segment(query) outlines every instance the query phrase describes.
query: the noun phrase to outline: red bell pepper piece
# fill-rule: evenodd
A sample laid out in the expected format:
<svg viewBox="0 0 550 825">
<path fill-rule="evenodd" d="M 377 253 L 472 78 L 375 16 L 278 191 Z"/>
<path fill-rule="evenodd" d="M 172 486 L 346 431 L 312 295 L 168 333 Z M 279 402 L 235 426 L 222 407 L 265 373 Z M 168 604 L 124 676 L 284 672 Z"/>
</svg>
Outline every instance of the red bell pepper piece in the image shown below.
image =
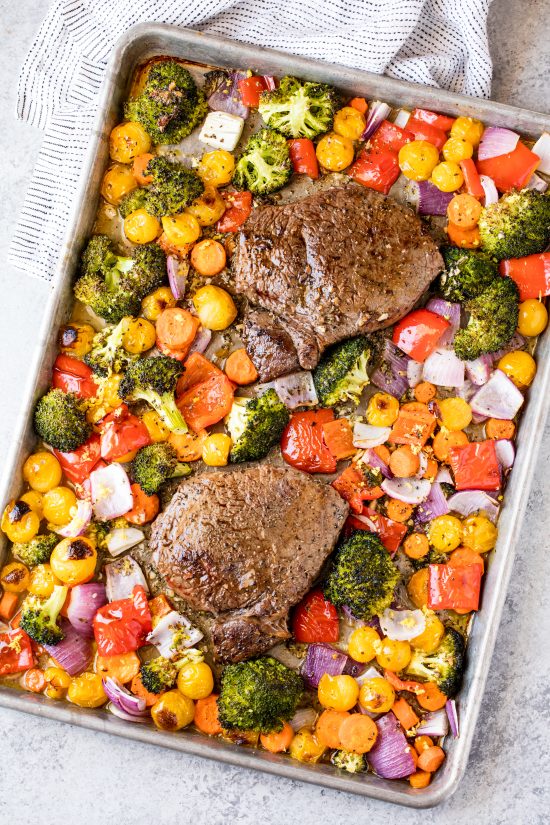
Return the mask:
<svg viewBox="0 0 550 825">
<path fill-rule="evenodd" d="M 390 121 L 384 120 L 371 138 L 370 143 L 371 150 L 378 152 L 382 152 L 386 150 L 397 152 L 406 144 L 414 140 L 415 138 L 413 133 L 396 125 Z"/>
<path fill-rule="evenodd" d="M 348 173 L 356 182 L 387 195 L 399 176 L 400 172 L 397 154 L 390 150 L 370 151 L 363 149 L 359 154 L 356 160 L 350 168 Z"/>
<path fill-rule="evenodd" d="M 363 510 L 363 502 L 375 500 L 383 496 L 384 493 L 380 486 L 370 484 L 367 476 L 355 465 L 350 465 L 331 484 L 341 497 L 349 503 L 352 510 L 360 514 Z"/>
<path fill-rule="evenodd" d="M 32 667 L 35 663 L 30 639 L 25 631 L 19 628 L 0 633 L 0 676 L 3 676 L 24 671 Z"/>
<path fill-rule="evenodd" d="M 462 160 L 459 164 L 464 177 L 464 185 L 468 194 L 480 200 L 484 199 L 485 196 L 485 192 L 481 183 L 480 176 L 477 170 L 475 163 L 472 158 L 467 158 L 469 159 Z"/>
<path fill-rule="evenodd" d="M 455 118 L 419 108 L 415 108 L 412 113 L 411 117 L 423 123 L 429 124 L 445 132 L 449 132 L 455 122 Z"/>
<path fill-rule="evenodd" d="M 91 502 L 91 484 L 89 476 L 79 482 L 75 482 L 75 492 L 78 497 Z M 106 467 L 107 463 L 101 459 L 94 465 L 93 470 L 98 470 Z"/>
<path fill-rule="evenodd" d="M 377 527 L 376 531 L 382 543 L 388 551 L 393 554 L 397 551 L 407 533 L 408 529 L 406 525 L 395 521 L 375 511 L 365 507 L 362 512 Z M 370 529 L 368 525 L 356 519 L 353 520 L 362 525 L 362 529 Z"/>
<path fill-rule="evenodd" d="M 90 398 L 95 396 L 97 392 L 97 386 L 93 379 L 93 372 L 86 364 L 79 360 L 70 356 L 63 354 L 59 354 L 54 363 L 52 379 L 52 386 L 61 390 L 67 393 L 73 393 L 81 398 Z"/>
<path fill-rule="evenodd" d="M 255 76 L 253 75 L 238 82 L 238 87 L 243 105 L 253 108 L 257 108 L 259 105 L 261 93 L 269 88 L 266 79 L 262 76 Z"/>
<path fill-rule="evenodd" d="M 54 454 L 59 461 L 64 474 L 68 480 L 75 484 L 80 484 L 87 479 L 98 463 L 101 457 L 100 436 L 94 433 L 85 443 L 76 450 L 72 452 L 61 452 L 54 449 Z"/>
<path fill-rule="evenodd" d="M 325 598 L 321 590 L 314 590 L 307 595 L 297 606 L 294 611 L 292 621 L 292 631 L 296 641 L 302 643 L 326 643 L 337 642 L 339 638 L 339 617 L 335 606 Z"/>
<path fill-rule="evenodd" d="M 248 218 L 252 210 L 252 194 L 248 191 L 242 192 L 223 192 L 222 195 L 227 205 L 226 211 L 218 221 L 216 226 L 218 232 L 235 232 Z"/>
<path fill-rule="evenodd" d="M 103 418 L 99 425 L 101 436 L 101 457 L 108 462 L 117 460 L 130 453 L 152 443 L 148 430 L 143 421 L 131 413 L 126 404 L 122 404 L 111 413 Z"/>
<path fill-rule="evenodd" d="M 483 570 L 481 565 L 477 564 L 458 566 L 453 566 L 446 564 L 430 564 L 429 568 L 428 591 L 428 607 L 433 610 L 455 610 L 463 612 L 470 612 L 478 609 L 482 574 Z"/>
<path fill-rule="evenodd" d="M 322 425 L 334 419 L 334 414 L 332 410 L 322 409 L 320 410 L 294 413 L 284 431 L 281 440 L 281 449 L 284 460 L 293 467 L 308 473 L 335 473 L 337 462 L 324 442 Z"/>
<path fill-rule="evenodd" d="M 293 168 L 294 174 L 305 174 L 314 179 L 319 178 L 319 168 L 314 145 L 312 141 L 306 138 L 288 140 L 290 156 Z"/>
<path fill-rule="evenodd" d="M 442 335 L 449 328 L 449 323 L 442 316 L 425 309 L 417 309 L 407 315 L 394 327 L 393 336 L 393 342 L 404 352 L 416 361 L 423 362 L 435 350 Z"/>
<path fill-rule="evenodd" d="M 471 490 L 496 491 L 501 487 L 501 480 L 500 467 L 497 457 L 495 444 L 494 440 L 489 439 L 481 442 L 473 442 L 462 446 L 452 447 L 449 451 L 449 460 L 455 481 L 456 491 Z"/>
<path fill-rule="evenodd" d="M 195 432 L 199 431 L 218 422 L 229 413 L 233 403 L 235 385 L 228 379 L 224 372 L 199 353 L 193 353 L 185 360 L 185 370 L 178 382 L 176 389 L 176 403 L 190 428 Z"/>
<path fill-rule="evenodd" d="M 411 116 L 407 122 L 407 131 L 412 132 L 416 140 L 422 140 L 434 144 L 440 152 L 447 139 L 445 131 L 429 123 L 420 120 Z"/>
<path fill-rule="evenodd" d="M 518 286 L 521 301 L 531 298 L 539 299 L 550 294 L 550 252 L 542 252 L 519 258 L 500 261 L 500 275 L 511 277 Z"/>
<path fill-rule="evenodd" d="M 152 629 L 152 620 L 146 592 L 141 585 L 135 585 L 131 597 L 109 603 L 98 610 L 93 620 L 94 634 L 99 654 L 103 656 L 118 655 L 136 650 L 144 644 L 146 636 Z"/>
<path fill-rule="evenodd" d="M 540 158 L 519 140 L 513 152 L 491 158 L 477 161 L 477 168 L 480 174 L 487 175 L 493 179 L 498 191 L 507 192 L 513 189 L 521 189 L 525 186 L 540 163 Z"/>
</svg>

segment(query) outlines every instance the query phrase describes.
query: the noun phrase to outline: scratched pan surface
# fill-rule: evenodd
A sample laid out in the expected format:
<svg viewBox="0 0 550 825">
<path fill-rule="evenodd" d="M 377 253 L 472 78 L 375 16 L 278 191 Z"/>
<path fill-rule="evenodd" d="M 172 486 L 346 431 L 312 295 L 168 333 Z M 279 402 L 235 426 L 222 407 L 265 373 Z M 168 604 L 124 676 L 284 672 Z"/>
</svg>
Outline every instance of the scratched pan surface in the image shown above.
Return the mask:
<svg viewBox="0 0 550 825">
<path fill-rule="evenodd" d="M 11 451 L 5 461 L 0 493 L 2 510 L 9 498 L 17 496 L 22 485 L 21 466 L 36 442 L 32 429 L 32 411 L 35 399 L 47 389 L 55 356 L 57 328 L 68 319 L 72 301 L 71 287 L 79 253 L 91 230 L 96 214 L 101 177 L 108 161 L 108 134 L 119 120 L 122 102 L 127 95 L 135 66 L 156 55 L 168 55 L 208 66 L 251 68 L 260 74 L 281 75 L 289 73 L 335 85 L 348 95 L 384 100 L 395 106 L 432 108 L 452 115 L 467 114 L 481 119 L 485 124 L 507 126 L 535 139 L 544 130 L 550 131 L 550 116 L 483 100 L 473 99 L 432 88 L 402 82 L 337 65 L 307 59 L 170 26 L 144 24 L 130 29 L 115 46 L 109 63 L 79 189 L 45 313 L 22 405 L 19 427 L 14 434 Z M 518 432 L 516 462 L 508 484 L 499 523 L 499 539 L 488 568 L 483 590 L 482 609 L 473 622 L 464 684 L 458 700 L 461 725 L 460 739 L 446 739 L 447 759 L 429 788 L 414 791 L 405 782 L 387 781 L 370 774 L 360 776 L 342 775 L 326 764 L 304 765 L 285 757 L 216 740 L 188 731 L 170 735 L 148 726 L 127 723 L 102 710 L 88 710 L 9 688 L 0 686 L 0 705 L 97 730 L 293 779 L 419 808 L 433 806 L 452 795 L 466 768 L 482 694 L 489 669 L 545 419 L 550 378 L 550 339 L 548 331 L 539 341 L 537 349 L 538 370 Z M 0 549 L 0 564 L 7 545 L 2 535 Z"/>
</svg>

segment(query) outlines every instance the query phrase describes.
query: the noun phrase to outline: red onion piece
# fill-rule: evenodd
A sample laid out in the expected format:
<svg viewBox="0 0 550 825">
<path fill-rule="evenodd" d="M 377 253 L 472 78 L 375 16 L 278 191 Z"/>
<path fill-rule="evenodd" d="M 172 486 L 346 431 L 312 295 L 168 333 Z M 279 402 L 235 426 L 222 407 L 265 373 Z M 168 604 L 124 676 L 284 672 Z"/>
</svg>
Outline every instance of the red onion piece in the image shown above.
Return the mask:
<svg viewBox="0 0 550 825">
<path fill-rule="evenodd" d="M 91 664 L 93 657 L 93 650 L 91 641 L 80 634 L 72 625 L 68 620 L 62 619 L 60 622 L 60 626 L 64 634 L 64 639 L 56 645 L 43 645 L 51 657 L 53 657 L 60 667 L 67 671 L 72 677 L 85 671 Z"/>
<path fill-rule="evenodd" d="M 410 389 L 415 387 L 422 381 L 423 369 L 423 364 L 412 359 L 410 359 L 407 365 L 407 378 Z"/>
<path fill-rule="evenodd" d="M 497 351 L 490 354 L 493 360 L 493 363 L 496 363 L 502 357 L 510 352 L 515 351 L 524 347 L 525 343 L 525 338 L 516 332 L 505 347 Z"/>
<path fill-rule="evenodd" d="M 108 676 L 102 679 L 103 687 L 107 696 L 110 700 L 118 709 L 131 716 L 137 717 L 149 715 L 149 710 L 147 709 L 145 699 L 131 693 L 122 685 L 116 680 Z"/>
<path fill-rule="evenodd" d="M 423 524 L 438 516 L 447 514 L 449 511 L 449 504 L 443 493 L 440 483 L 437 480 L 431 486 L 430 492 L 426 500 L 422 503 L 418 505 L 414 518 L 416 523 Z"/>
<path fill-rule="evenodd" d="M 301 670 L 301 674 L 305 681 L 312 687 L 317 688 L 320 680 L 324 674 L 328 674 L 332 676 L 341 675 L 346 667 L 348 656 L 327 644 L 321 643 L 309 644 L 306 657 Z"/>
<path fill-rule="evenodd" d="M 382 362 L 378 368 L 372 373 L 371 381 L 375 386 L 399 399 L 409 387 L 407 375 L 409 357 L 399 350 L 389 339 L 385 339 L 382 357 Z"/>
<path fill-rule="evenodd" d="M 370 105 L 366 117 L 366 123 L 365 128 L 361 136 L 361 140 L 366 141 L 370 138 L 379 127 L 383 121 L 387 118 L 391 111 L 391 107 L 386 103 L 378 101 L 373 101 Z"/>
<path fill-rule="evenodd" d="M 314 708 L 310 707 L 299 708 L 289 723 L 295 732 L 296 732 L 303 728 L 312 728 L 314 725 L 318 715 Z"/>
<path fill-rule="evenodd" d="M 375 451 L 374 449 L 368 449 L 363 457 L 362 462 L 374 469 L 380 469 L 380 470 L 385 478 L 393 478 L 393 474 L 389 467 L 389 465 L 385 463 Z"/>
<path fill-rule="evenodd" d="M 550 135 L 548 132 L 544 132 L 536 142 L 532 148 L 533 153 L 537 155 L 540 159 L 540 162 L 538 167 L 538 171 L 544 174 L 550 174 Z"/>
<path fill-rule="evenodd" d="M 362 449 L 369 449 L 384 444 L 389 438 L 391 431 L 391 427 L 379 427 L 359 422 L 355 422 L 353 432 L 353 445 Z"/>
<path fill-rule="evenodd" d="M 438 349 L 431 353 L 424 363 L 423 378 L 437 386 L 452 387 L 460 387 L 464 385 L 465 368 L 464 364 L 456 355 L 452 349 Z"/>
<path fill-rule="evenodd" d="M 87 529 L 92 517 L 92 506 L 89 501 L 81 499 L 77 499 L 76 511 L 68 524 L 54 529 L 56 533 L 66 538 L 75 538 L 83 534 Z"/>
<path fill-rule="evenodd" d="M 484 200 L 484 204 L 486 207 L 498 202 L 499 198 L 498 190 L 492 178 L 485 175 L 480 175 L 480 181 L 485 194 Z"/>
<path fill-rule="evenodd" d="M 386 608 L 380 618 L 380 626 L 385 636 L 393 640 L 403 641 L 407 641 L 414 638 L 424 632 L 426 625 L 426 618 L 424 613 L 420 610 L 395 610 L 391 608 Z"/>
<path fill-rule="evenodd" d="M 356 680 L 361 687 L 364 683 L 366 681 L 373 678 L 380 678 L 382 674 L 373 666 L 369 664 L 369 666 L 361 675 L 356 678 Z M 380 627 L 377 628 L 380 630 Z"/>
<path fill-rule="evenodd" d="M 366 525 L 370 531 L 374 533 L 378 533 L 378 528 L 372 520 L 366 516 L 362 514 L 355 514 L 354 519 Z"/>
<path fill-rule="evenodd" d="M 107 708 L 113 715 L 125 721 L 127 721 L 142 724 L 148 724 L 149 720 L 149 714 L 145 714 L 142 716 L 138 716 L 127 713 L 120 708 L 112 702 L 108 702 Z"/>
<path fill-rule="evenodd" d="M 268 91 L 278 88 L 278 79 L 273 76 L 262 75 L 263 78 L 266 84 L 266 87 Z"/>
<path fill-rule="evenodd" d="M 291 410 L 305 406 L 316 406 L 319 402 L 312 376 L 311 371 L 300 371 L 277 378 L 273 382 L 274 388 L 281 401 Z"/>
<path fill-rule="evenodd" d="M 189 267 L 188 263 L 180 260 L 176 255 L 169 255 L 166 260 L 169 285 L 175 300 L 180 300 L 184 298 Z"/>
<path fill-rule="evenodd" d="M 532 176 L 526 185 L 526 188 L 531 189 L 538 191 L 542 193 L 546 192 L 548 188 L 548 182 L 544 180 L 535 173 L 534 172 Z"/>
<path fill-rule="evenodd" d="M 513 152 L 516 147 L 519 140 L 519 134 L 508 129 L 500 127 L 487 127 L 483 133 L 478 150 L 478 160 L 484 160 L 504 155 Z"/>
<path fill-rule="evenodd" d="M 495 524 L 497 520 L 500 506 L 497 500 L 489 496 L 486 492 L 477 490 L 470 490 L 454 493 L 447 501 L 450 512 L 456 512 L 465 517 L 477 512 L 484 512 L 489 519 Z"/>
<path fill-rule="evenodd" d="M 447 714 L 450 727 L 453 738 L 459 738 L 459 727 L 458 714 L 455 699 L 451 699 L 446 701 L 445 709 Z"/>
<path fill-rule="evenodd" d="M 437 711 L 427 713 L 417 727 L 417 735 L 426 735 L 436 738 L 444 736 L 448 733 L 449 727 L 449 722 L 446 710 L 443 708 Z"/>
<path fill-rule="evenodd" d="M 104 570 L 106 577 L 106 593 L 108 601 L 111 602 L 128 598 L 132 595 L 133 589 L 136 585 L 141 585 L 148 594 L 149 590 L 145 577 L 139 565 L 132 556 L 128 555 L 104 566 Z"/>
<path fill-rule="evenodd" d="M 478 414 L 500 419 L 510 420 L 514 418 L 524 402 L 524 398 L 521 392 L 503 371 L 496 369 L 488 382 L 477 391 L 470 401 L 471 409 Z"/>
<path fill-rule="evenodd" d="M 95 470 L 90 474 L 91 494 L 94 515 L 100 522 L 116 518 L 128 512 L 133 507 L 133 499 L 129 479 L 123 467 L 117 463 L 113 463 L 102 468 Z"/>
<path fill-rule="evenodd" d="M 398 126 L 403 129 L 405 129 L 411 115 L 411 113 L 404 109 L 400 109 L 395 117 L 393 122 Z"/>
<path fill-rule="evenodd" d="M 413 476 L 417 478 L 422 478 L 427 470 L 428 464 L 428 457 L 425 452 L 421 451 L 418 455 L 419 461 L 419 468 Z"/>
<path fill-rule="evenodd" d="M 71 589 L 69 606 L 67 610 L 67 616 L 72 626 L 80 635 L 90 639 L 94 637 L 92 622 L 97 610 L 102 607 L 107 603 L 107 599 L 105 586 L 101 583 L 95 582 L 91 582 L 83 584 L 77 585 Z"/>
<path fill-rule="evenodd" d="M 200 354 L 204 353 L 208 347 L 212 338 L 212 331 L 206 328 L 200 327 L 193 341 L 189 350 L 189 353 L 196 352 Z"/>
<path fill-rule="evenodd" d="M 477 390 L 477 389 L 469 379 L 466 379 L 461 387 L 457 388 L 457 395 L 465 400 L 469 402 L 470 400 Z"/>
<path fill-rule="evenodd" d="M 410 748 L 400 725 L 393 713 L 389 712 L 375 721 L 378 731 L 378 737 L 367 757 L 370 766 L 376 774 L 383 778 L 390 779 L 406 778 L 415 772 L 415 762 L 410 752 Z"/>
<path fill-rule="evenodd" d="M 495 442 L 495 447 L 497 458 L 503 469 L 510 469 L 513 465 L 515 457 L 515 448 L 513 442 L 510 440 L 500 439 Z"/>
<path fill-rule="evenodd" d="M 142 531 L 133 527 L 117 528 L 108 533 L 105 540 L 110 556 L 117 556 L 129 549 L 142 542 L 145 537 Z"/>
<path fill-rule="evenodd" d="M 219 70 L 212 73 L 212 77 L 206 79 L 211 81 L 210 85 L 207 91 L 208 96 L 207 100 L 209 108 L 215 111 L 219 111 L 238 116 L 244 119 L 248 117 L 249 111 L 248 107 L 243 104 L 238 86 L 239 81 L 243 80 L 249 77 L 250 73 L 246 71 L 230 71 L 224 72 Z"/>
<path fill-rule="evenodd" d="M 147 637 L 147 642 L 156 647 L 160 655 L 169 658 L 185 649 L 192 647 L 203 638 L 203 633 L 192 625 L 185 615 L 173 610 L 160 618 L 151 632 Z M 176 644 L 174 638 L 177 630 L 178 639 Z"/>
<path fill-rule="evenodd" d="M 418 213 L 423 216 L 446 216 L 447 208 L 455 193 L 444 192 L 428 180 L 418 182 Z"/>
<path fill-rule="evenodd" d="M 441 466 L 438 471 L 436 476 L 435 481 L 440 484 L 444 483 L 453 485 L 454 487 L 454 482 L 450 471 L 447 467 Z"/>
<path fill-rule="evenodd" d="M 439 340 L 439 349 L 451 344 L 460 325 L 461 307 L 459 303 L 455 303 L 439 298 L 431 298 L 426 305 L 427 309 L 444 318 L 450 325 L 445 331 Z"/>
<path fill-rule="evenodd" d="M 382 482 L 381 487 L 387 495 L 409 504 L 416 505 L 426 501 L 431 491 L 431 483 L 426 479 L 410 479 L 395 478 L 391 479 L 386 479 Z"/>
<path fill-rule="evenodd" d="M 489 379 L 492 367 L 492 357 L 489 355 L 483 355 L 472 361 L 466 361 L 465 364 L 466 374 L 469 380 L 476 386 L 483 386 Z"/>
</svg>

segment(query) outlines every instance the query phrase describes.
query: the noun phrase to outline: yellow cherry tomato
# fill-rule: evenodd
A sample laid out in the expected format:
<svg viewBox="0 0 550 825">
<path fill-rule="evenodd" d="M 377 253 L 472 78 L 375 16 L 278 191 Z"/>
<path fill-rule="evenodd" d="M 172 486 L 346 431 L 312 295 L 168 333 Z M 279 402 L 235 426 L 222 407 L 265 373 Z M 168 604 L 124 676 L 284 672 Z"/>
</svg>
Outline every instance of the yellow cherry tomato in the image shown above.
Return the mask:
<svg viewBox="0 0 550 825">
<path fill-rule="evenodd" d="M 410 645 L 407 641 L 403 641 L 383 638 L 376 656 L 376 661 L 382 668 L 394 672 L 398 672 L 404 669 L 409 663 L 411 656 L 411 650 Z"/>
<path fill-rule="evenodd" d="M 237 315 L 237 309 L 231 295 L 225 290 L 217 286 L 211 284 L 202 287 L 198 290 L 193 297 L 193 303 L 201 323 L 203 327 L 216 331 L 220 331 L 225 329 L 232 324 Z"/>
<path fill-rule="evenodd" d="M 87 538 L 82 536 L 77 538 L 67 538 L 62 540 L 54 549 L 50 558 L 50 565 L 53 572 L 62 582 L 70 587 L 89 581 L 94 574 L 97 558 L 97 554 L 94 544 Z"/>
<path fill-rule="evenodd" d="M 27 590 L 30 580 L 30 572 L 27 566 L 20 562 L 10 562 L 1 569 L 0 574 L 0 584 L 4 591 L 16 593 L 20 593 Z"/>
<path fill-rule="evenodd" d="M 417 181 L 421 181 L 428 180 L 433 170 L 439 162 L 439 153 L 436 147 L 432 144 L 426 141 L 420 140 L 415 140 L 403 146 L 399 152 L 399 166 L 403 174 L 408 178 Z"/>
<path fill-rule="evenodd" d="M 457 138 L 470 142 L 474 147 L 479 144 L 484 131 L 484 126 L 480 121 L 470 117 L 459 116 L 454 122 L 450 132 L 451 138 Z"/>
<path fill-rule="evenodd" d="M 463 528 L 462 523 L 459 519 L 449 514 L 435 517 L 430 523 L 428 530 L 428 538 L 432 546 L 437 550 L 444 553 L 450 553 L 460 545 L 462 541 Z"/>
<path fill-rule="evenodd" d="M 28 589 L 31 594 L 44 598 L 49 597 L 52 593 L 55 586 L 63 585 L 61 581 L 54 573 L 50 565 L 46 563 L 38 565 L 32 569 L 29 582 Z"/>
<path fill-rule="evenodd" d="M 201 196 L 185 209 L 185 212 L 195 217 L 200 227 L 204 227 L 211 226 L 219 220 L 226 210 L 226 205 L 224 200 L 215 187 L 211 185 L 206 185 L 204 191 Z"/>
<path fill-rule="evenodd" d="M 181 245 L 194 243 L 200 236 L 201 232 L 201 228 L 195 216 L 187 212 L 167 216 L 162 218 L 162 226 L 169 243 L 177 246 Z"/>
<path fill-rule="evenodd" d="M 480 515 L 471 515 L 464 520 L 463 525 L 463 536 L 462 543 L 466 546 L 478 553 L 482 554 L 488 552 L 493 549 L 496 543 L 498 532 L 495 526 L 486 516 Z"/>
<path fill-rule="evenodd" d="M 153 443 L 159 443 L 167 441 L 170 436 L 170 431 L 166 426 L 158 414 L 153 409 L 143 413 L 142 420 L 146 427 L 149 435 Z"/>
<path fill-rule="evenodd" d="M 442 150 L 443 155 L 446 161 L 457 163 L 461 161 L 472 157 L 474 149 L 473 144 L 463 138 L 451 137 L 445 143 Z"/>
<path fill-rule="evenodd" d="M 335 172 L 344 170 L 351 164 L 354 158 L 354 146 L 352 140 L 339 134 L 333 132 L 326 135 L 317 143 L 316 152 L 317 158 L 321 166 L 327 170 Z"/>
<path fill-rule="evenodd" d="M 114 206 L 118 206 L 123 197 L 135 189 L 138 185 L 135 177 L 130 167 L 119 164 L 114 164 L 105 172 L 101 186 L 101 194 L 108 203 Z"/>
<path fill-rule="evenodd" d="M 365 116 L 355 108 L 346 106 L 337 112 L 334 117 L 333 131 L 341 136 L 353 140 L 359 140 L 365 128 L 366 122 Z"/>
<path fill-rule="evenodd" d="M 498 362 L 498 369 L 502 370 L 512 381 L 515 385 L 521 389 L 529 387 L 535 376 L 537 367 L 534 358 L 528 353 L 521 350 L 517 350 L 504 355 Z"/>
<path fill-rule="evenodd" d="M 364 663 L 372 661 L 376 655 L 376 648 L 380 643 L 380 636 L 374 628 L 367 626 L 356 628 L 351 635 L 348 645 L 348 653 L 350 657 L 357 661 Z"/>
<path fill-rule="evenodd" d="M 357 702 L 359 694 L 359 686 L 355 679 L 348 675 L 344 675 L 332 676 L 328 674 L 323 674 L 318 685 L 318 700 L 323 707 L 340 711 L 345 711 L 349 710 L 355 706 Z"/>
<path fill-rule="evenodd" d="M 457 431 L 465 429 L 471 423 L 472 417 L 472 410 L 469 404 L 463 398 L 457 397 L 452 397 L 438 401 L 438 405 L 441 415 L 441 421 L 443 426 L 450 431 Z"/>
<path fill-rule="evenodd" d="M 7 536 L 10 541 L 14 543 L 23 543 L 29 541 L 37 534 L 40 527 L 40 519 L 36 512 L 34 512 L 26 502 L 12 500 L 7 505 L 2 516 L 1 523 L 1 528 Z"/>
<path fill-rule="evenodd" d="M 43 494 L 34 490 L 30 490 L 21 496 L 20 500 L 26 503 L 38 516 L 41 520 L 43 517 Z"/>
<path fill-rule="evenodd" d="M 519 311 L 518 330 L 522 336 L 533 337 L 538 335 L 543 332 L 548 323 L 548 312 L 545 306 L 541 301 L 534 299 L 527 299 L 519 305 Z"/>
<path fill-rule="evenodd" d="M 303 763 L 317 763 L 326 751 L 326 746 L 319 741 L 315 733 L 306 728 L 302 728 L 294 736 L 290 746 L 289 753 L 292 758 Z"/>
<path fill-rule="evenodd" d="M 430 180 L 440 191 L 447 192 L 453 192 L 459 189 L 462 185 L 464 181 L 464 176 L 458 164 L 450 161 L 444 161 L 436 166 L 433 170 Z"/>
<path fill-rule="evenodd" d="M 140 354 L 150 349 L 155 345 L 156 339 L 156 333 L 155 326 L 149 321 L 143 318 L 128 318 L 125 325 L 125 330 L 122 339 L 122 346 L 128 353 L 135 354 Z"/>
<path fill-rule="evenodd" d="M 46 451 L 40 451 L 29 456 L 23 466 L 23 475 L 24 479 L 33 490 L 44 493 L 59 485 L 62 476 L 62 472 L 60 464 L 56 457 L 51 453 Z"/>
<path fill-rule="evenodd" d="M 157 728 L 167 731 L 176 731 L 187 726 L 193 721 L 194 715 L 194 703 L 189 697 L 185 696 L 178 690 L 172 690 L 163 694 L 154 704 L 151 709 L 151 714 L 153 721 Z"/>
<path fill-rule="evenodd" d="M 142 301 L 142 310 L 144 317 L 148 320 L 153 322 L 157 320 L 160 315 L 165 309 L 174 307 L 176 304 L 176 300 L 169 287 L 160 287 L 145 297 Z"/>
<path fill-rule="evenodd" d="M 154 241 L 161 231 L 161 227 L 158 220 L 154 217 L 148 214 L 145 209 L 138 209 L 130 214 L 124 221 L 124 232 L 127 239 L 133 243 L 140 244 L 144 244 Z"/>
<path fill-rule="evenodd" d="M 364 681 L 360 688 L 359 701 L 360 705 L 366 710 L 373 713 L 384 713 L 390 710 L 395 700 L 395 691 L 389 682 L 385 679 L 381 677 L 374 677 Z"/>
<path fill-rule="evenodd" d="M 67 691 L 71 684 L 71 677 L 66 671 L 59 667 L 48 667 L 44 672 L 44 677 L 47 686 L 44 692 L 50 699 L 60 700 L 65 698 Z"/>
<path fill-rule="evenodd" d="M 43 505 L 43 511 L 45 519 L 52 524 L 60 526 L 66 525 L 71 520 L 73 511 L 77 503 L 77 498 L 73 491 L 66 487 L 58 486 L 50 490 L 44 494 Z"/>
<path fill-rule="evenodd" d="M 392 426 L 398 417 L 399 409 L 399 401 L 389 393 L 377 392 L 370 398 L 366 413 L 367 422 L 372 426 L 383 427 Z"/>
<path fill-rule="evenodd" d="M 231 182 L 235 166 L 235 160 L 232 154 L 226 150 L 219 149 L 204 154 L 201 159 L 197 171 L 204 183 L 216 187 L 223 186 Z"/>
<path fill-rule="evenodd" d="M 429 571 L 427 567 L 425 567 L 415 572 L 408 581 L 407 587 L 407 591 L 415 607 L 422 608 L 427 605 L 428 595 L 428 585 Z"/>
<path fill-rule="evenodd" d="M 105 704 L 108 698 L 105 693 L 102 683 L 102 675 L 90 672 L 85 672 L 73 678 L 72 678 L 67 691 L 67 697 L 69 701 L 81 707 L 90 708 L 96 708 Z"/>
<path fill-rule="evenodd" d="M 136 156 L 149 152 L 151 145 L 151 139 L 141 124 L 137 122 L 130 121 L 118 125 L 111 131 L 109 142 L 110 152 L 110 156 L 112 160 L 127 164 L 131 163 Z"/>
<path fill-rule="evenodd" d="M 209 466 L 227 466 L 232 443 L 230 436 L 222 433 L 213 433 L 206 438 L 202 447 L 202 460 Z"/>
<path fill-rule="evenodd" d="M 96 333 L 93 327 L 88 324 L 83 324 L 71 323 L 64 326 L 60 329 L 59 337 L 60 349 L 63 353 L 79 357 L 83 356 L 91 351 L 93 343 L 93 339 Z"/>
<path fill-rule="evenodd" d="M 206 662 L 185 664 L 178 672 L 177 687 L 182 694 L 190 699 L 195 700 L 207 698 L 212 692 L 214 687 L 214 681 L 212 671 Z"/>
<path fill-rule="evenodd" d="M 421 650 L 426 653 L 431 654 L 437 650 L 445 632 L 445 626 L 434 613 L 427 613 L 426 618 L 426 623 L 424 631 L 410 641 L 411 646 L 415 649 Z"/>
</svg>

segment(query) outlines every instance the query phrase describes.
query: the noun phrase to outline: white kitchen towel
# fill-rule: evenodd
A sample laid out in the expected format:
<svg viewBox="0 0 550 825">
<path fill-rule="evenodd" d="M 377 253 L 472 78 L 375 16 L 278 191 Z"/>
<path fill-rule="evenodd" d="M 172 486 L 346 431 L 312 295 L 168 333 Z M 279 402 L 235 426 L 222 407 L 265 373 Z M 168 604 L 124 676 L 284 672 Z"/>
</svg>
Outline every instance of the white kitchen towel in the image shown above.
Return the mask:
<svg viewBox="0 0 550 825">
<path fill-rule="evenodd" d="M 491 65 L 486 28 L 489 0 L 251 0 L 141 0 L 137 5 L 125 0 L 55 0 L 24 63 L 19 83 L 17 117 L 45 131 L 44 138 L 11 246 L 10 259 L 25 272 L 49 281 L 53 277 L 69 213 L 74 197 L 95 113 L 97 97 L 110 51 L 118 37 L 134 24 L 151 21 L 174 24 L 279 49 L 476 96 L 486 96 L 490 93 Z"/>
</svg>

